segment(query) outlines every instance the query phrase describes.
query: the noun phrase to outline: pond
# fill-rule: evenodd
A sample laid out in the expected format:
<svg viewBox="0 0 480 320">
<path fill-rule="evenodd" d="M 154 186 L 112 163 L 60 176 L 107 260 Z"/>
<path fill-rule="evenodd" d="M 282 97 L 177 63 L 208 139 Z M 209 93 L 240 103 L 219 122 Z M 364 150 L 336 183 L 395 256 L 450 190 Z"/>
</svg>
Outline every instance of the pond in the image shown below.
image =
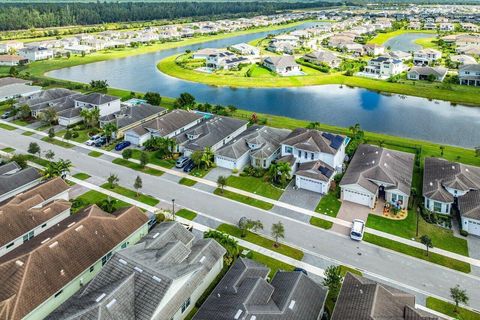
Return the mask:
<svg viewBox="0 0 480 320">
<path fill-rule="evenodd" d="M 415 40 L 420 39 L 427 38 L 431 38 L 435 36 L 434 34 L 422 33 L 405 33 L 392 38 L 391 38 L 384 43 L 384 47 L 390 47 L 390 49 L 395 51 L 397 50 L 407 52 L 411 52 L 422 49 L 422 46 L 415 43 Z"/>
<path fill-rule="evenodd" d="M 57 78 L 89 83 L 92 79 L 106 79 L 111 87 L 143 92 L 154 91 L 164 96 L 175 97 L 184 92 L 188 92 L 194 95 L 198 101 L 214 104 L 231 105 L 254 112 L 260 112 L 346 127 L 358 122 L 366 130 L 381 133 L 431 141 L 444 144 L 472 147 L 480 145 L 480 108 L 461 106 L 455 106 L 443 101 L 432 101 L 422 98 L 382 94 L 364 89 L 335 85 L 312 86 L 296 88 L 242 88 L 216 87 L 177 79 L 159 72 L 156 67 L 157 62 L 163 58 L 189 50 L 208 47 L 223 47 L 264 37 L 269 33 L 280 33 L 282 29 L 272 32 L 261 32 L 163 51 L 94 63 L 52 71 L 47 75 Z M 297 28 L 305 28 L 313 24 L 307 23 Z"/>
</svg>

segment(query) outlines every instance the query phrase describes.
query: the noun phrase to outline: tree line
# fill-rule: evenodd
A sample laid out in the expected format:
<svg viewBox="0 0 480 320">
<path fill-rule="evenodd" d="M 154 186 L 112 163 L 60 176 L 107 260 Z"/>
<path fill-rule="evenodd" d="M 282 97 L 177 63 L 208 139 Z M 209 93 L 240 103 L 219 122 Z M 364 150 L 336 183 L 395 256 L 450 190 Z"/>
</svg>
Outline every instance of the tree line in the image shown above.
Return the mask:
<svg viewBox="0 0 480 320">
<path fill-rule="evenodd" d="M 336 5 L 336 3 L 328 2 L 311 2 L 307 3 L 299 2 L 290 3 L 282 2 L 206 2 L 132 3 L 98 3 L 3 3 L 0 7 L 0 30 L 14 30 L 36 28 L 56 27 L 76 25 L 87 25 L 118 22 L 145 21 L 164 19 L 169 20 L 188 17 L 216 17 L 224 15 L 245 14 L 251 13 L 265 15 L 274 14 L 280 10 L 304 9 Z"/>
</svg>

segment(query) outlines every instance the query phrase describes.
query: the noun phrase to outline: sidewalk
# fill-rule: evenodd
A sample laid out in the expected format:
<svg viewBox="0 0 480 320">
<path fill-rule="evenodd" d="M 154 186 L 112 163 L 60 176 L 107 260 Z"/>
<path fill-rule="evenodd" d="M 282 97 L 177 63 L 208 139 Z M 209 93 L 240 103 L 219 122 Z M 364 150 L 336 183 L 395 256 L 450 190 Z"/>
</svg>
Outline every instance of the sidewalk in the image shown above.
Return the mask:
<svg viewBox="0 0 480 320">
<path fill-rule="evenodd" d="M 265 197 L 232 187 L 226 186 L 224 189 L 232 192 L 265 202 L 306 215 L 310 217 L 316 217 L 347 228 L 351 228 L 352 222 L 325 215 L 309 210 Z M 161 171 L 182 178 L 184 177 L 202 184 L 217 188 L 217 183 L 209 180 L 193 176 L 186 173 L 159 166 L 154 164 L 148 163 L 146 167 Z M 365 228 L 365 232 L 369 233 L 414 247 L 421 249 L 426 248 L 421 243 L 397 236 L 381 231 L 369 228 Z M 437 248 L 431 248 L 430 252 L 442 255 L 454 259 L 468 263 L 473 266 L 480 267 L 480 260 Z M 85 145 L 85 144 L 61 138 L 62 137 L 55 137 L 56 140 L 69 143 L 75 146 L 83 148 L 92 151 L 96 151 L 114 158 L 123 158 L 119 154 L 94 147 Z M 22 126 L 2 120 L 0 122 L 25 131 L 30 131 L 42 136 L 48 136 L 47 133 L 30 128 Z M 130 162 L 138 163 L 141 161 L 134 159 L 129 159 Z"/>
</svg>

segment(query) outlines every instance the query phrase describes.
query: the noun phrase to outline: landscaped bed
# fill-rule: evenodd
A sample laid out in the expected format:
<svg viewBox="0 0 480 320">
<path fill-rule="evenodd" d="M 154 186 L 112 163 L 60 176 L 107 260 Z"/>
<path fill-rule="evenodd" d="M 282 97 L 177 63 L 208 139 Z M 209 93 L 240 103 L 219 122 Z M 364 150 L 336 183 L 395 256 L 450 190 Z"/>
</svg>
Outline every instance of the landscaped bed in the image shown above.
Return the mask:
<svg viewBox="0 0 480 320">
<path fill-rule="evenodd" d="M 79 207 L 73 208 L 72 206 L 72 213 L 75 213 L 89 206 L 90 205 L 95 204 L 100 205 L 102 201 L 108 198 L 108 196 L 104 194 L 94 190 L 91 190 L 76 198 L 82 203 Z M 130 206 L 129 204 L 124 202 L 120 200 L 117 200 L 117 202 L 115 206 L 116 208 L 117 209 Z"/>
</svg>

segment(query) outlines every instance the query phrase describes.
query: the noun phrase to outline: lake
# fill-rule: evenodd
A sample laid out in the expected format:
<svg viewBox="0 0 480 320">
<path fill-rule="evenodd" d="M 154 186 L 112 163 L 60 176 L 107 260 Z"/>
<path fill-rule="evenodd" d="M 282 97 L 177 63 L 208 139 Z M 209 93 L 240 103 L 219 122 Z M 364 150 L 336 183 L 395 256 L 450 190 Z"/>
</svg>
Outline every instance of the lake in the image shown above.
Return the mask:
<svg viewBox="0 0 480 320">
<path fill-rule="evenodd" d="M 471 147 L 480 145 L 480 108 L 461 106 L 452 106 L 449 102 L 435 101 L 416 97 L 393 95 L 386 95 L 360 88 L 350 88 L 345 86 L 333 85 L 312 86 L 295 88 L 242 88 L 216 87 L 177 79 L 159 72 L 156 67 L 157 62 L 166 57 L 189 50 L 208 47 L 223 47 L 264 37 L 268 34 L 282 32 L 286 30 L 255 33 L 168 50 L 83 65 L 52 71 L 47 76 L 63 79 L 88 83 L 92 80 L 106 79 L 111 87 L 143 92 L 150 91 L 159 92 L 162 96 L 177 97 L 180 93 L 188 92 L 194 95 L 198 101 L 214 104 L 231 105 L 254 112 L 260 112 L 346 127 L 358 122 L 366 130 L 381 133 L 431 141 L 443 144 Z M 296 28 L 304 28 L 315 24 L 307 23 Z"/>
<path fill-rule="evenodd" d="M 391 50 L 398 50 L 406 52 L 411 52 L 422 49 L 422 46 L 415 43 L 415 40 L 420 39 L 427 38 L 431 38 L 435 36 L 435 34 L 421 33 L 405 33 L 398 36 L 389 39 L 383 44 L 385 48 L 390 47 Z"/>
</svg>

